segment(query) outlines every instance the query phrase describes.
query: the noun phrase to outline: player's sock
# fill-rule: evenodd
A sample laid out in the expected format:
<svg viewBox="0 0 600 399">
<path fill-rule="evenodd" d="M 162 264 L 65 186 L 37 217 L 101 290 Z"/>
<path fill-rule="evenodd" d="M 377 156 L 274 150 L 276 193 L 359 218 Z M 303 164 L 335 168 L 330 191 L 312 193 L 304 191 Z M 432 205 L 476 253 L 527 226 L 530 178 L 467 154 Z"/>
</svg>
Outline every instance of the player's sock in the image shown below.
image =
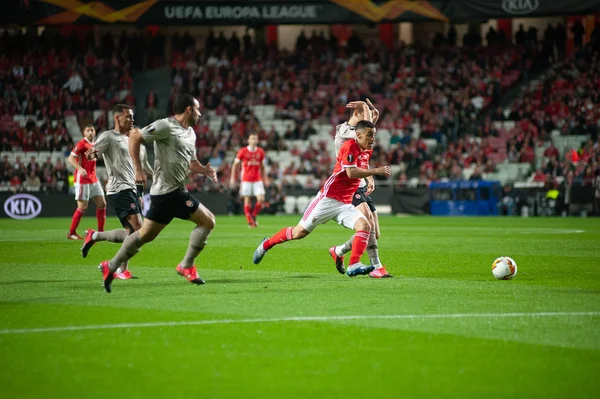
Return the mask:
<svg viewBox="0 0 600 399">
<path fill-rule="evenodd" d="M 381 263 L 379 258 L 378 251 L 377 239 L 375 234 L 372 230 L 369 236 L 368 246 L 366 250 L 368 254 L 371 264 L 377 269 L 381 268 L 383 267 Z"/>
<path fill-rule="evenodd" d="M 85 212 L 80 210 L 81 209 L 77 208 L 74 213 L 72 217 L 72 220 L 69 232 L 71 234 L 75 234 L 78 226 Z"/>
<path fill-rule="evenodd" d="M 99 233 L 104 231 L 104 229 L 106 218 L 106 208 L 100 208 L 96 209 L 96 215 Z"/>
<path fill-rule="evenodd" d="M 128 235 L 126 229 L 118 229 L 109 231 L 101 232 L 94 232 L 92 235 L 92 239 L 95 241 L 107 241 L 117 243 L 122 243 Z"/>
<path fill-rule="evenodd" d="M 351 236 L 349 240 L 343 244 L 335 247 L 335 251 L 337 255 L 341 257 L 343 256 L 352 249 L 352 244 L 355 237 L 355 235 Z"/>
<path fill-rule="evenodd" d="M 252 214 L 250 205 L 244 205 L 244 213 L 246 217 L 248 224 L 252 224 L 253 222 Z"/>
<path fill-rule="evenodd" d="M 352 251 L 350 259 L 350 266 L 360 262 L 360 260 L 366 249 L 369 239 L 369 231 L 359 230 L 354 236 L 352 247 Z"/>
<path fill-rule="evenodd" d="M 263 250 L 269 250 L 274 246 L 293 239 L 292 234 L 293 227 L 287 227 L 282 229 L 270 238 L 263 243 Z"/>
<path fill-rule="evenodd" d="M 139 231 L 134 233 L 127 236 L 123 242 L 122 246 L 114 257 L 110 260 L 108 265 L 111 272 L 115 272 L 122 263 L 127 261 L 135 255 L 139 251 L 143 244 L 140 239 L 139 235 Z"/>
<path fill-rule="evenodd" d="M 118 268 L 116 272 L 119 273 L 123 273 L 126 269 L 127 271 L 128 261 L 123 262 Z"/>
<path fill-rule="evenodd" d="M 259 213 L 262 208 L 262 203 L 258 202 L 256 202 L 252 215 L 255 219 L 257 217 Z"/>
<path fill-rule="evenodd" d="M 179 265 L 183 268 L 189 268 L 194 265 L 194 261 L 199 254 L 206 245 L 207 239 L 210 234 L 212 230 L 207 229 L 203 227 L 197 226 L 191 231 L 190 238 L 188 249 L 183 259 Z"/>
</svg>

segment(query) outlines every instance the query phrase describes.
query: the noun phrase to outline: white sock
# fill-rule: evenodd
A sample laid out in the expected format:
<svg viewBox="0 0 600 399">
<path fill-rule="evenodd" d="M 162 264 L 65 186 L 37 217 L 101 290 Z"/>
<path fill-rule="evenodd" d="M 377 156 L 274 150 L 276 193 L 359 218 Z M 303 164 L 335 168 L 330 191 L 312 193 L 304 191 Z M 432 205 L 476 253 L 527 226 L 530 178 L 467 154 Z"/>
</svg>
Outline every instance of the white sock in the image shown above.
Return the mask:
<svg viewBox="0 0 600 399">
<path fill-rule="evenodd" d="M 119 273 L 123 273 L 126 269 L 127 271 L 127 267 L 128 263 L 127 262 L 123 262 L 125 263 L 122 263 L 120 267 L 118 268 L 116 272 Z"/>
<path fill-rule="evenodd" d="M 377 257 L 372 257 L 374 258 L 370 258 L 371 265 L 375 267 L 375 269 L 379 269 L 383 267 L 383 266 L 380 261 L 381 260 Z"/>
<path fill-rule="evenodd" d="M 344 246 L 336 246 L 334 252 L 335 250 L 336 255 L 340 257 L 344 256 L 344 253 L 342 247 Z"/>
<path fill-rule="evenodd" d="M 92 240 L 96 241 L 94 240 L 96 240 L 98 236 L 98 232 L 96 230 L 92 235 Z"/>
</svg>

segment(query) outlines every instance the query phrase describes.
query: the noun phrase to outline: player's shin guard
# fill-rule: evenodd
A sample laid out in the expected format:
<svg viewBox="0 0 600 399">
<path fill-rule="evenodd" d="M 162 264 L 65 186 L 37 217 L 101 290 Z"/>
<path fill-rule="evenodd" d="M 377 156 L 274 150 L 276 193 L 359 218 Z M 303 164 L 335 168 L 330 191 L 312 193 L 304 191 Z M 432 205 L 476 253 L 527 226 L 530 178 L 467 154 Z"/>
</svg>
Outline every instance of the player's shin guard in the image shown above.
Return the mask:
<svg viewBox="0 0 600 399">
<path fill-rule="evenodd" d="M 190 238 L 188 249 L 183 259 L 179 265 L 183 268 L 189 268 L 194 265 L 194 261 L 199 254 L 206 245 L 207 239 L 210 234 L 212 230 L 207 229 L 203 227 L 197 226 L 191 231 Z"/>
<path fill-rule="evenodd" d="M 266 241 L 263 244 L 263 250 L 269 250 L 274 246 L 293 239 L 292 230 L 294 229 L 291 227 L 287 227 L 282 229 Z"/>
<path fill-rule="evenodd" d="M 371 264 L 377 269 L 382 267 L 379 257 L 378 252 L 378 248 L 376 236 L 374 231 L 371 231 L 369 237 L 368 245 L 366 250 L 370 259 Z"/>
<path fill-rule="evenodd" d="M 123 229 L 118 229 L 102 232 L 95 232 L 92 238 L 95 241 L 107 241 L 115 243 L 122 243 L 128 235 L 127 231 Z"/>
<path fill-rule="evenodd" d="M 72 217 L 72 220 L 69 232 L 71 234 L 75 234 L 78 226 L 85 212 L 77 208 L 74 213 Z"/>
<path fill-rule="evenodd" d="M 244 205 L 244 214 L 247 220 L 248 224 L 252 224 L 253 222 L 252 212 L 251 209 L 250 205 Z"/>
<path fill-rule="evenodd" d="M 262 208 L 262 203 L 258 202 L 256 202 L 252 215 L 255 219 L 257 217 L 259 213 Z"/>
<path fill-rule="evenodd" d="M 106 218 L 106 208 L 100 208 L 96 209 L 96 214 L 98 229 L 97 231 L 102 232 L 104 231 L 104 229 Z"/>
<path fill-rule="evenodd" d="M 110 260 L 108 265 L 111 272 L 115 272 L 122 263 L 126 262 L 134 256 L 139 251 L 143 244 L 140 239 L 140 235 L 138 231 L 126 237 L 121 247 L 115 256 Z"/>
<path fill-rule="evenodd" d="M 350 266 L 360 262 L 360 260 L 365 251 L 366 250 L 369 238 L 369 231 L 361 230 L 356 232 L 352 245 L 352 251 L 350 259 Z"/>
</svg>

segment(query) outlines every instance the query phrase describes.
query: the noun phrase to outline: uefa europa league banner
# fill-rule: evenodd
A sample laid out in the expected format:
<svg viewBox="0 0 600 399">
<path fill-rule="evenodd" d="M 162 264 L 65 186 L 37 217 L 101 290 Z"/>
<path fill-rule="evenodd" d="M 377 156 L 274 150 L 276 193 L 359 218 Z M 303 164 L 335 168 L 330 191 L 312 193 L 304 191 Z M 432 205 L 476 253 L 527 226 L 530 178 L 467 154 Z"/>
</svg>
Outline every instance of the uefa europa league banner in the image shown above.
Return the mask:
<svg viewBox="0 0 600 399">
<path fill-rule="evenodd" d="M 327 1 L 297 0 L 281 1 L 267 0 L 249 1 L 155 0 L 2 0 L 4 6 L 0 18 L 0 23 L 28 25 L 100 24 L 173 25 L 248 25 L 297 24 L 350 24 L 413 21 L 450 21 L 461 22 L 475 19 L 548 16 L 553 15 L 581 15 L 600 11 L 600 0 L 386 0 L 331 0 Z"/>
</svg>

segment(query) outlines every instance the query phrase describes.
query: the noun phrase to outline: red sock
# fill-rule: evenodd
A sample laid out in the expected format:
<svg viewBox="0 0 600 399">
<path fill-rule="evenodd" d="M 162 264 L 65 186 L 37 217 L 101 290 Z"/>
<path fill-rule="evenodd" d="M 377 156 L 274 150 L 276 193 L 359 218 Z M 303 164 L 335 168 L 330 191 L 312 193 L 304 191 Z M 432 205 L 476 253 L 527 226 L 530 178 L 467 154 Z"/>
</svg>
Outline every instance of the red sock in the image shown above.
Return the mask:
<svg viewBox="0 0 600 399">
<path fill-rule="evenodd" d="M 292 233 L 293 227 L 286 227 L 278 232 L 273 236 L 263 243 L 263 249 L 268 250 L 274 246 L 287 241 L 292 240 Z M 366 249 L 366 244 L 365 247 Z"/>
<path fill-rule="evenodd" d="M 76 234 L 76 230 L 84 214 L 78 207 L 72 216 L 72 220 L 69 233 L 72 235 L 72 234 Z"/>
<path fill-rule="evenodd" d="M 255 205 L 253 213 L 253 216 L 256 217 L 259 213 L 262 208 L 262 203 L 258 202 Z"/>
<path fill-rule="evenodd" d="M 248 223 L 251 224 L 253 223 L 253 220 L 250 205 L 244 205 L 244 213 L 246 217 Z"/>
<path fill-rule="evenodd" d="M 106 219 L 106 208 L 99 208 L 101 209 L 96 209 L 96 214 L 98 229 L 97 231 L 102 232 L 104 231 L 104 227 Z"/>
<path fill-rule="evenodd" d="M 355 233 L 352 245 L 352 250 L 349 264 L 352 265 L 359 262 L 367 247 L 370 233 L 368 231 L 360 230 Z"/>
</svg>

